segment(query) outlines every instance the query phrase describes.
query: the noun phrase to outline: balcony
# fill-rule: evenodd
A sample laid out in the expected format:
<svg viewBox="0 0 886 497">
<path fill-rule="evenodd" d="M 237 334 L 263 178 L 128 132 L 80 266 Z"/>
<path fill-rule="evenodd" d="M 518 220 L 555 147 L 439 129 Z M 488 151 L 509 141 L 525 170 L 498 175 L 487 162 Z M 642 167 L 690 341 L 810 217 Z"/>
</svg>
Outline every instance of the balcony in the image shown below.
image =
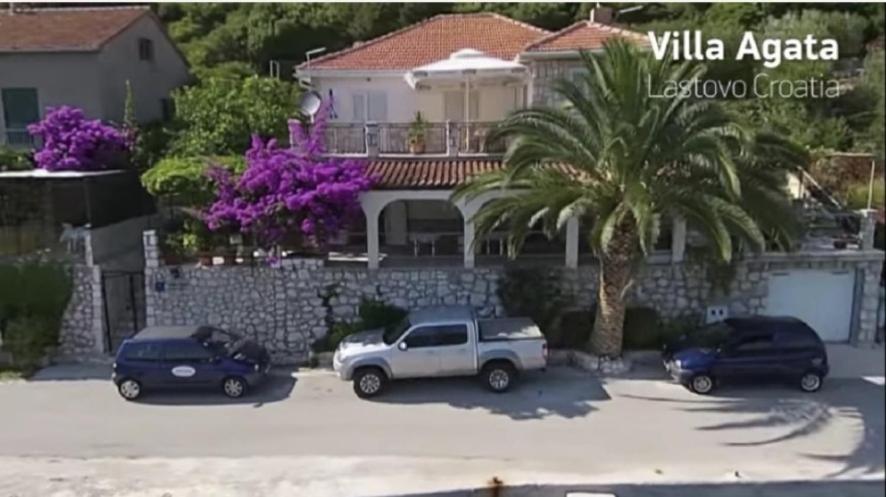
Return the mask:
<svg viewBox="0 0 886 497">
<path fill-rule="evenodd" d="M 423 134 L 423 139 L 417 142 L 410 140 L 410 123 L 329 123 L 325 132 L 326 136 L 327 154 L 334 156 L 375 157 L 469 157 L 502 155 L 507 147 L 504 141 L 491 142 L 486 138 L 497 123 L 491 122 L 450 122 L 428 123 Z"/>
</svg>

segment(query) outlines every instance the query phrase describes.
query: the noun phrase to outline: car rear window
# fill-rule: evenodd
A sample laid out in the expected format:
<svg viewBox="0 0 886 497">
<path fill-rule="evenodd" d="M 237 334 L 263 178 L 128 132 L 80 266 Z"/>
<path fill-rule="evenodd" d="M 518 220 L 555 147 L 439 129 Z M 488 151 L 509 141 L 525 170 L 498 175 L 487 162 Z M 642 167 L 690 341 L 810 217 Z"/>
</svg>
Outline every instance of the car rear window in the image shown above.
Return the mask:
<svg viewBox="0 0 886 497">
<path fill-rule="evenodd" d="M 126 345 L 123 350 L 123 356 L 126 360 L 149 361 L 155 361 L 160 359 L 161 355 L 161 347 L 158 343 L 146 342 L 135 342 Z"/>
</svg>

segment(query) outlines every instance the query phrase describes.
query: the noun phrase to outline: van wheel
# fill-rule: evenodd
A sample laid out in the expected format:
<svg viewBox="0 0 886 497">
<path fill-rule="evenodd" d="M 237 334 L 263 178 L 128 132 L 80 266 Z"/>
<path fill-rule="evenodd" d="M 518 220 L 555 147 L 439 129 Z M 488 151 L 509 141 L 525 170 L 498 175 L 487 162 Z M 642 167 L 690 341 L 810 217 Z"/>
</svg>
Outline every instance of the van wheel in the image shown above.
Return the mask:
<svg viewBox="0 0 886 497">
<path fill-rule="evenodd" d="M 810 371 L 803 374 L 799 384 L 802 391 L 809 393 L 817 391 L 821 388 L 823 382 L 823 378 L 821 374 L 813 371 Z"/>
<path fill-rule="evenodd" d="M 487 388 L 493 392 L 498 393 L 506 392 L 516 380 L 516 370 L 509 362 L 494 362 L 485 365 L 482 371 L 482 378 Z"/>
<path fill-rule="evenodd" d="M 361 398 L 369 398 L 380 394 L 384 389 L 387 381 L 387 377 L 384 372 L 377 368 L 372 367 L 368 367 L 357 370 L 354 374 L 353 381 L 353 389 L 357 396 Z"/>
<path fill-rule="evenodd" d="M 704 395 L 709 393 L 715 388 L 714 379 L 710 375 L 704 374 L 697 374 L 691 378 L 688 385 L 689 389 L 695 393 Z"/>
<path fill-rule="evenodd" d="M 239 398 L 243 396 L 247 389 L 247 384 L 241 377 L 231 376 L 233 377 L 228 377 L 223 381 L 222 386 L 223 393 L 230 398 Z"/>
<path fill-rule="evenodd" d="M 122 380 L 118 385 L 118 393 L 125 399 L 129 401 L 135 400 L 141 396 L 142 392 L 142 388 L 140 382 L 130 378 Z"/>
</svg>

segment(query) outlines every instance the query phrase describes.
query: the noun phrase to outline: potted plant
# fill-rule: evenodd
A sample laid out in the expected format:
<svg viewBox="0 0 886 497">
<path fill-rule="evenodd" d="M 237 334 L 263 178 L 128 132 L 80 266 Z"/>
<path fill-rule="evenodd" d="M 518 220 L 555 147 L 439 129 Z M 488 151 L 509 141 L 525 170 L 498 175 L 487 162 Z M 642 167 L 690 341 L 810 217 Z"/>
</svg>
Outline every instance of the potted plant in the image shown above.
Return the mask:
<svg viewBox="0 0 886 497">
<path fill-rule="evenodd" d="M 410 125 L 408 133 L 408 142 L 410 153 L 415 154 L 421 154 L 425 152 L 425 137 L 428 125 L 420 112 L 416 112 L 415 118 Z"/>
</svg>

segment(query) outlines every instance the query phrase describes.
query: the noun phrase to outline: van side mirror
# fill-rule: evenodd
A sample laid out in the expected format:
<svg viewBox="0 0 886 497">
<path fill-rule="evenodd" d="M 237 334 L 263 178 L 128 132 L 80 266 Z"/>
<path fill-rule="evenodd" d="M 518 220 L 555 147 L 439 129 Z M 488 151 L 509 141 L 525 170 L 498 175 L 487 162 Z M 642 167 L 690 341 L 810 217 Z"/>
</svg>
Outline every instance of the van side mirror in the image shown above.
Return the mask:
<svg viewBox="0 0 886 497">
<path fill-rule="evenodd" d="M 408 347 L 405 341 L 401 341 L 398 345 L 398 349 L 402 351 L 406 351 L 408 348 Z"/>
</svg>

